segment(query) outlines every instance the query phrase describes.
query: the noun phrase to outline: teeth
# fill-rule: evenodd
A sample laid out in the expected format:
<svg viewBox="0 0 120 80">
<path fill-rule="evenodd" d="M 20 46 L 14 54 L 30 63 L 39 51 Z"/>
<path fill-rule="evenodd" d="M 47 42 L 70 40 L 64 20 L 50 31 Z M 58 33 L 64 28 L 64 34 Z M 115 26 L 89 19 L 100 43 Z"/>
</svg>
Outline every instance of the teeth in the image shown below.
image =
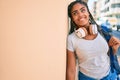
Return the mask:
<svg viewBox="0 0 120 80">
<path fill-rule="evenodd" d="M 82 18 L 78 20 L 83 20 L 85 18 Z"/>
</svg>

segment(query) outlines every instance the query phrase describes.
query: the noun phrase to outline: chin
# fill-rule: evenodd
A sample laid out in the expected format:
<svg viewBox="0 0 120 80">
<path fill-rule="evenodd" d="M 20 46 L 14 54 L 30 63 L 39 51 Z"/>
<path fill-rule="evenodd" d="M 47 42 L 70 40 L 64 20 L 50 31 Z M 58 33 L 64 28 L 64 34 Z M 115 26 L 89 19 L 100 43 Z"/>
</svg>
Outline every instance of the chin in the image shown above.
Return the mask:
<svg viewBox="0 0 120 80">
<path fill-rule="evenodd" d="M 88 22 L 87 24 L 81 24 L 78 26 L 84 27 L 88 26 Z"/>
</svg>

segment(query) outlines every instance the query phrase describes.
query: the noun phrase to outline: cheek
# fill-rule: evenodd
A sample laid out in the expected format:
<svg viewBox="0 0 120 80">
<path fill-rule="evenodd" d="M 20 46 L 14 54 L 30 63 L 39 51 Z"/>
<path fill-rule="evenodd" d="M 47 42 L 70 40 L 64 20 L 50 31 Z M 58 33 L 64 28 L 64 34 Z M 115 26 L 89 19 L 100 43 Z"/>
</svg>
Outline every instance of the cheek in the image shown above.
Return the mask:
<svg viewBox="0 0 120 80">
<path fill-rule="evenodd" d="M 76 15 L 75 17 L 74 15 L 72 18 L 73 21 L 76 21 L 77 19 Z"/>
<path fill-rule="evenodd" d="M 78 22 L 79 17 L 77 16 L 73 16 L 72 19 L 74 22 Z"/>
<path fill-rule="evenodd" d="M 77 19 L 74 19 L 73 22 L 77 25 L 81 24 L 80 23 Z"/>
</svg>

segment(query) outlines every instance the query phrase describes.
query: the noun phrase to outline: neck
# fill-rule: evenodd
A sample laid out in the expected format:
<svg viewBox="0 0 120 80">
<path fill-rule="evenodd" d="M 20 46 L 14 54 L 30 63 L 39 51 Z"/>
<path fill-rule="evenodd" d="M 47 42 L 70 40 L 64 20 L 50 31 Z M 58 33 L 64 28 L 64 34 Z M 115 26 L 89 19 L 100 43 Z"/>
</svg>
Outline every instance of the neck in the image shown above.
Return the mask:
<svg viewBox="0 0 120 80">
<path fill-rule="evenodd" d="M 89 26 L 92 24 L 89 23 L 85 26 L 83 26 L 87 29 L 89 29 Z"/>
</svg>

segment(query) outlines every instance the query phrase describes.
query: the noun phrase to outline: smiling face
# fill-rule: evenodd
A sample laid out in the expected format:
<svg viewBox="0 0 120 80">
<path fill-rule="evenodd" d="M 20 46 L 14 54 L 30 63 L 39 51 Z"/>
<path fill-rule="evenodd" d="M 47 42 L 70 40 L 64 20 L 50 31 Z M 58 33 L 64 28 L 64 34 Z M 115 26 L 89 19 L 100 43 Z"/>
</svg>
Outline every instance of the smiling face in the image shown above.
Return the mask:
<svg viewBox="0 0 120 80">
<path fill-rule="evenodd" d="M 89 25 L 89 14 L 87 9 L 86 6 L 82 5 L 84 4 L 76 3 L 72 8 L 71 12 L 71 16 L 73 21 L 77 26 L 78 27 L 85 27 Z"/>
</svg>

